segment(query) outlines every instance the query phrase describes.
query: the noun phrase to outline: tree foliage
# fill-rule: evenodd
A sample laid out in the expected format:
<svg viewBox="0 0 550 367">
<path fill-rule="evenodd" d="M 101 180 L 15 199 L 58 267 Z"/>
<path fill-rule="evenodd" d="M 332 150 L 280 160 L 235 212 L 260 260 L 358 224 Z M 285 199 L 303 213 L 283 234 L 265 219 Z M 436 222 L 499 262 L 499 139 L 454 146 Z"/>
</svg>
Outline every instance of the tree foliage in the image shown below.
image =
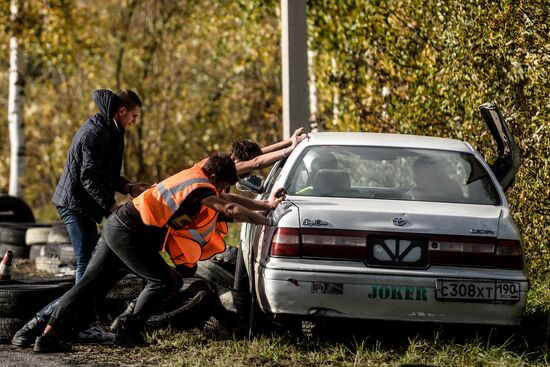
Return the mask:
<svg viewBox="0 0 550 367">
<path fill-rule="evenodd" d="M 25 129 L 29 170 L 23 186 L 25 197 L 44 220 L 56 217 L 50 199 L 63 166 L 72 135 L 85 119 L 96 110 L 90 95 L 96 88 L 134 88 L 145 102 L 138 124 L 128 131 L 124 173 L 129 179 L 156 182 L 214 151 L 227 150 L 233 138 L 248 137 L 265 144 L 279 140 L 281 116 L 279 1 L 240 0 L 236 1 L 108 0 L 50 1 L 22 1 L 21 17 L 12 23 L 9 19 L 9 0 L 0 3 L 0 108 L 7 111 L 8 36 L 17 31 L 25 53 L 26 86 Z M 548 166 L 550 96 L 550 5 L 545 0 L 414 0 L 392 1 L 370 0 L 307 0 L 309 47 L 315 52 L 314 69 L 318 95 L 318 124 L 322 129 L 392 132 L 450 137 L 466 140 L 491 160 L 495 158 L 494 143 L 479 114 L 478 105 L 492 100 L 502 108 L 521 150 L 523 162 L 514 187 L 508 193 L 512 212 L 522 231 L 532 275 L 547 275 L 550 268 L 549 233 L 550 170 Z M 7 129 L 0 130 L 0 187 L 6 192 L 9 167 L 9 149 Z M 6 113 L 0 119 L 7 126 Z"/>
<path fill-rule="evenodd" d="M 521 149 L 522 165 L 513 188 L 507 193 L 514 217 L 522 231 L 527 251 L 526 256 L 533 273 L 541 274 L 550 272 L 550 233 L 549 210 L 550 201 L 548 152 L 550 143 L 550 105 L 548 99 L 550 92 L 550 4 L 545 1 L 492 1 L 486 0 L 448 1 L 310 0 L 308 6 L 310 48 L 317 51 L 315 70 L 319 93 L 319 124 L 327 129 L 375 131 L 441 136 L 466 140 L 491 160 L 495 157 L 495 146 L 479 114 L 478 105 L 491 100 L 500 106 Z M 335 115 L 334 100 L 338 101 Z"/>
</svg>

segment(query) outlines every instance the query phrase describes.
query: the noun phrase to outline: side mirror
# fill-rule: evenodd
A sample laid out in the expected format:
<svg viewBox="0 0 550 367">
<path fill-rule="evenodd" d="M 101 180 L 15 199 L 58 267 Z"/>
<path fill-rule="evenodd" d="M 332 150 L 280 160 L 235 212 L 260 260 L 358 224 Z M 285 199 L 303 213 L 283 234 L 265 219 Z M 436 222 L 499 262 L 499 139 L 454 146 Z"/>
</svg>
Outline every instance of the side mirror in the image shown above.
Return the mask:
<svg viewBox="0 0 550 367">
<path fill-rule="evenodd" d="M 240 180 L 236 183 L 236 188 L 241 191 L 245 191 L 254 193 L 258 194 L 262 192 L 263 178 L 263 177 L 255 175 L 250 175 Z"/>
</svg>

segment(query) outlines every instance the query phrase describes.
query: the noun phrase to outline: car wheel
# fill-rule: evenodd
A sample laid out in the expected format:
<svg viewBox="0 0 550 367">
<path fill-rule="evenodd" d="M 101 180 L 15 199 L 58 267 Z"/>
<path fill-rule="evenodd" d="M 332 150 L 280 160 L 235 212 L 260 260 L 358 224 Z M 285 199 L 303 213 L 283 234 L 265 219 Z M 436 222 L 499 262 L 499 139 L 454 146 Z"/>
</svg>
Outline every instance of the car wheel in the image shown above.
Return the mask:
<svg viewBox="0 0 550 367">
<path fill-rule="evenodd" d="M 244 291 L 249 292 L 249 280 L 248 275 L 246 271 L 242 249 L 239 247 L 237 250 L 235 269 L 235 274 L 233 287 L 235 290 L 243 292 Z"/>
</svg>

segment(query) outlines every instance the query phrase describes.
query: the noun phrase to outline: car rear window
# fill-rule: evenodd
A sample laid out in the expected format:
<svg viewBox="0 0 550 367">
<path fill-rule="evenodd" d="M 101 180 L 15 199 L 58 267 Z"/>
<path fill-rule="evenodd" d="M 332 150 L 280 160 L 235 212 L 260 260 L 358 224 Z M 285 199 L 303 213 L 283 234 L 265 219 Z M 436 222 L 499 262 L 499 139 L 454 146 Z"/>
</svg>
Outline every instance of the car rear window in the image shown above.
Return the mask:
<svg viewBox="0 0 550 367">
<path fill-rule="evenodd" d="M 304 150 L 292 169 L 286 185 L 288 195 L 403 200 L 499 205 L 500 201 L 498 193 L 486 170 L 473 154 L 451 151 L 386 147 L 350 146 L 314 146 Z"/>
</svg>

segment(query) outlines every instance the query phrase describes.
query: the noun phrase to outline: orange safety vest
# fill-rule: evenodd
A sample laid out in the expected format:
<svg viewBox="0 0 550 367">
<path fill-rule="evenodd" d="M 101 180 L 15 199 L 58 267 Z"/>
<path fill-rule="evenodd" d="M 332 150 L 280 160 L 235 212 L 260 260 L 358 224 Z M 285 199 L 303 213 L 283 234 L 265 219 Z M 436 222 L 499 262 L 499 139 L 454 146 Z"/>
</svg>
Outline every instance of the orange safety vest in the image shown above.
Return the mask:
<svg viewBox="0 0 550 367">
<path fill-rule="evenodd" d="M 187 196 L 197 189 L 203 187 L 212 188 L 219 197 L 219 194 L 202 171 L 202 167 L 206 161 L 205 159 L 192 167 L 182 171 L 164 180 L 145 191 L 133 200 L 134 205 L 139 212 L 144 224 L 160 227 L 167 226 L 168 230 L 162 249 L 167 249 L 171 259 L 176 265 L 194 266 L 200 260 L 204 260 L 224 251 L 226 246 L 223 238 L 227 232 L 227 224 L 222 222 L 217 223 L 218 212 L 206 206 L 202 205 L 198 214 L 191 218 L 186 215 L 178 218 L 172 218 Z M 178 230 L 167 225 L 171 219 L 182 226 Z"/>
</svg>

